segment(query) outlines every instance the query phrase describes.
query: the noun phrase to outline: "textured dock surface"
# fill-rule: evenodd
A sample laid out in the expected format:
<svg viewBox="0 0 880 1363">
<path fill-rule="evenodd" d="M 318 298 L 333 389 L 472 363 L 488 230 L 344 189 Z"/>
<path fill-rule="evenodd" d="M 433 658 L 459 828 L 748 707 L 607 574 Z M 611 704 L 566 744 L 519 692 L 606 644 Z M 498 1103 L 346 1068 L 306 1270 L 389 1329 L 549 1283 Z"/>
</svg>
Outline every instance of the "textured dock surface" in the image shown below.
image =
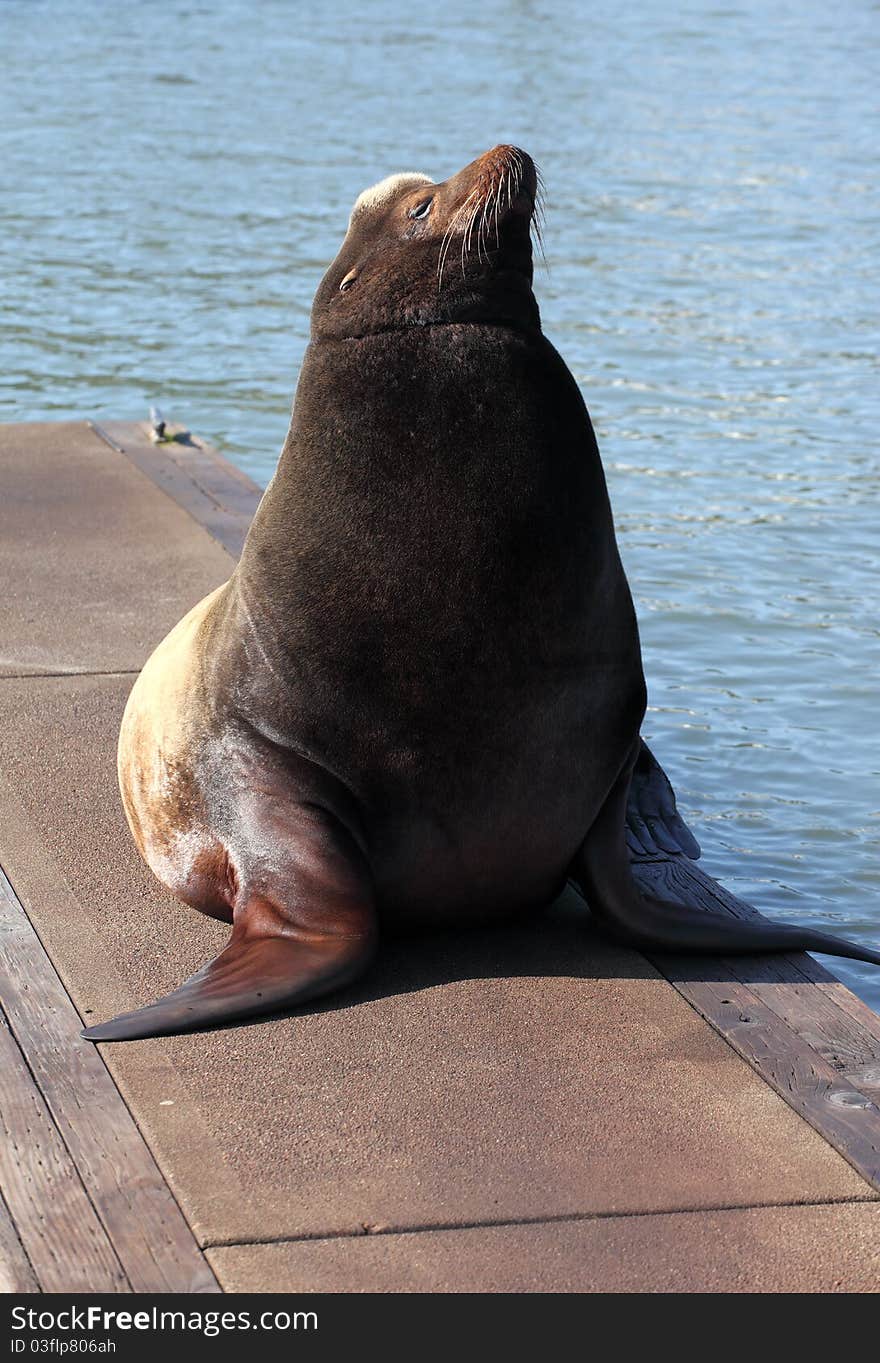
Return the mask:
<svg viewBox="0 0 880 1363">
<path fill-rule="evenodd" d="M 229 575 L 259 495 L 246 478 L 199 444 L 152 446 L 136 424 L 71 422 L 0 427 L 0 1063 L 5 1077 L 0 1159 L 0 1284 L 21 1290 L 612 1291 L 653 1290 L 869 1291 L 880 1287 L 880 1019 L 808 957 L 656 962 L 601 942 L 573 892 L 529 926 L 387 943 L 370 977 L 340 997 L 292 1016 L 201 1035 L 94 1047 L 78 1039 L 79 1025 L 152 1000 L 214 955 L 227 930 L 176 903 L 141 864 L 125 826 L 115 781 L 115 740 L 126 695 L 147 654 L 187 608 Z M 684 858 L 645 860 L 641 878 L 700 885 L 708 899 L 724 893 Z"/>
</svg>

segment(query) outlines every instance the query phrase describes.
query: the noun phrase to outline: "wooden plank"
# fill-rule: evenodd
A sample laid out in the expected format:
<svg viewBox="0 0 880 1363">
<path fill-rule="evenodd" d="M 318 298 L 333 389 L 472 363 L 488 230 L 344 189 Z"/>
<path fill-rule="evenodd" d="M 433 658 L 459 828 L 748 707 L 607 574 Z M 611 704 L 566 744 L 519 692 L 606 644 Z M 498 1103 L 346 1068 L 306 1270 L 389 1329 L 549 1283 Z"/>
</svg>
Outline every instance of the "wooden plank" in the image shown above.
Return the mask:
<svg viewBox="0 0 880 1363">
<path fill-rule="evenodd" d="M 815 1128 L 875 1188 L 880 1190 L 880 1106 L 837 1071 L 798 1032 L 783 1023 L 778 1013 L 764 1004 L 759 996 L 742 982 L 717 978 L 719 961 L 712 961 L 714 978 L 708 978 L 698 959 L 656 957 L 655 964 L 695 1008 L 809 1124 Z"/>
<path fill-rule="evenodd" d="M 41 1290 L 48 1292 L 130 1292 L 126 1276 L 15 1040 L 4 1017 L 0 1016 L 0 1071 L 3 1075 L 4 1096 L 0 1118 L 0 1189 Z"/>
<path fill-rule="evenodd" d="M 94 1045 L 80 1038 L 81 1021 L 4 873 L 0 870 L 0 989 L 9 1023 L 48 1108 L 133 1289 L 138 1292 L 219 1292 L 219 1286 L 187 1223 Z"/>
<path fill-rule="evenodd" d="M 39 1284 L 33 1271 L 4 1200 L 0 1196 L 0 1294 L 23 1293 L 39 1292 Z"/>
<path fill-rule="evenodd" d="M 836 976 L 807 953 L 799 952 L 753 957 L 731 958 L 726 964 L 736 977 L 749 984 L 761 982 L 815 987 L 802 993 L 806 1008 L 821 1008 L 820 997 L 829 1000 L 840 1014 L 844 1014 L 856 1024 L 865 1045 L 872 1050 L 875 1042 L 880 1043 L 880 1016 L 845 986 Z M 703 906 L 708 910 L 721 910 L 742 918 L 754 916 L 758 911 L 707 875 L 698 864 L 685 857 L 660 856 L 633 859 L 633 872 L 644 891 Z M 833 1017 L 834 1027 L 821 1044 L 826 1045 L 838 1035 L 838 1028 L 845 1025 L 840 1017 Z M 779 991 L 771 991 L 775 1006 L 782 997 Z M 808 1027 L 807 1013 L 802 1012 L 803 1026 Z M 827 1021 L 833 1016 L 824 1010 L 821 1014 Z M 872 1074 L 867 1081 L 873 1085 L 876 1079 Z M 872 1063 L 867 1055 L 864 1063 Z"/>
<path fill-rule="evenodd" d="M 814 979 L 818 989 L 832 999 L 838 1008 L 854 1019 L 870 1034 L 880 1041 L 880 1016 L 831 973 L 826 971 L 809 957 L 806 959 L 823 975 L 809 978 Z"/>
<path fill-rule="evenodd" d="M 798 969 L 798 956 L 780 957 L 770 954 L 762 957 L 730 958 L 717 962 L 742 982 L 827 1062 L 838 1075 L 874 1101 L 880 1100 L 880 1040 L 875 1031 L 865 1026 L 859 1017 L 840 1007 L 833 992 L 824 991 Z"/>
<path fill-rule="evenodd" d="M 186 445 L 172 442 L 162 447 L 164 452 L 211 498 L 226 510 L 236 515 L 246 517 L 249 525 L 262 494 L 261 489 L 247 475 L 221 456 L 217 451 L 194 436 Z M 142 425 L 138 424 L 137 430 L 144 430 Z"/>
<path fill-rule="evenodd" d="M 261 494 L 255 484 L 202 442 L 186 445 L 173 443 L 155 444 L 150 441 L 145 425 L 129 422 L 89 422 L 93 430 L 113 448 L 124 455 L 157 486 L 167 493 L 236 558 L 240 555 L 248 529 Z"/>
</svg>

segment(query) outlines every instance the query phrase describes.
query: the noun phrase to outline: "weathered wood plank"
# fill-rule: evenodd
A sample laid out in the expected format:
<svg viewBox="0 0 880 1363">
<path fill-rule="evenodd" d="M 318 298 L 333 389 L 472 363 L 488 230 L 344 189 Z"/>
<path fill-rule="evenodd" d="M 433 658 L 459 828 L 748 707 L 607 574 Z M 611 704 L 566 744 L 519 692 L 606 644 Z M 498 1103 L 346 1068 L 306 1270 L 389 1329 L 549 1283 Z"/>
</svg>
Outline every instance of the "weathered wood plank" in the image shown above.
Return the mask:
<svg viewBox="0 0 880 1363">
<path fill-rule="evenodd" d="M 249 526 L 262 494 L 261 489 L 243 472 L 213 449 L 194 437 L 189 443 L 183 445 L 173 442 L 163 446 L 163 452 L 197 484 L 205 494 L 230 513 L 246 518 Z M 138 429 L 147 434 L 144 426 L 138 422 Z"/>
<path fill-rule="evenodd" d="M 131 1289 L 118 1259 L 6 1021 L 0 1015 L 0 1071 L 3 1075 L 4 1094 L 0 1118 L 0 1190 L 41 1289 L 48 1292 L 127 1292 Z"/>
<path fill-rule="evenodd" d="M 768 981 L 816 986 L 816 993 L 826 996 L 840 1012 L 847 1014 L 866 1033 L 880 1043 L 880 1016 L 844 985 L 834 974 L 808 954 L 799 952 L 731 960 L 728 964 L 748 984 L 755 976 L 756 962 L 761 961 Z M 636 878 L 646 892 L 682 897 L 688 902 L 701 903 L 708 909 L 721 909 L 738 917 L 751 917 L 758 911 L 708 876 L 699 865 L 683 857 L 652 857 L 633 859 L 633 870 Z M 808 990 L 804 998 L 811 1000 L 816 996 Z M 747 974 L 743 961 L 750 962 Z"/>
<path fill-rule="evenodd" d="M 717 963 L 729 970 L 821 1056 L 841 1078 L 845 1079 L 874 1101 L 880 1099 L 880 1038 L 849 1011 L 840 1007 L 834 995 L 817 988 L 816 983 L 805 977 L 799 980 L 798 956 L 781 957 L 771 954 L 766 956 L 726 959 Z"/>
<path fill-rule="evenodd" d="M 129 422 L 90 422 L 96 433 L 127 458 L 184 509 L 237 559 L 240 555 L 249 526 L 260 497 L 259 489 L 212 450 L 202 445 L 182 446 L 151 443 L 144 426 Z"/>
<path fill-rule="evenodd" d="M 39 1284 L 33 1271 L 4 1200 L 0 1196 L 0 1294 L 23 1293 L 39 1292 Z"/>
<path fill-rule="evenodd" d="M 708 978 L 700 960 L 681 957 L 657 958 L 655 964 L 694 1007 L 767 1081 L 796 1110 L 876 1188 L 880 1190 L 880 1108 L 844 1076 L 840 1075 L 800 1034 L 783 1023 L 778 1013 L 767 1006 L 755 992 L 740 981 L 720 980 L 717 960 L 711 964 L 716 978 Z"/>
<path fill-rule="evenodd" d="M 805 952 L 712 959 L 711 967 L 749 986 L 774 1011 L 840 1071 L 872 1097 L 880 1085 L 880 1018 L 821 964 Z M 757 911 L 708 876 L 697 864 L 684 857 L 634 859 L 633 873 L 644 890 L 741 917 L 753 916 Z M 708 957 L 702 964 L 710 969 Z"/>
<path fill-rule="evenodd" d="M 826 971 L 809 957 L 808 962 L 822 972 L 821 976 L 811 974 L 809 978 L 815 982 L 819 991 L 831 998 L 838 1008 L 859 1023 L 862 1028 L 880 1041 L 880 1016 L 832 974 Z"/>
<path fill-rule="evenodd" d="M 219 1286 L 178 1206 L 95 1047 L 79 1036 L 81 1021 L 5 875 L 0 868 L 0 988 L 10 1026 L 133 1289 L 139 1292 L 218 1292 Z"/>
</svg>

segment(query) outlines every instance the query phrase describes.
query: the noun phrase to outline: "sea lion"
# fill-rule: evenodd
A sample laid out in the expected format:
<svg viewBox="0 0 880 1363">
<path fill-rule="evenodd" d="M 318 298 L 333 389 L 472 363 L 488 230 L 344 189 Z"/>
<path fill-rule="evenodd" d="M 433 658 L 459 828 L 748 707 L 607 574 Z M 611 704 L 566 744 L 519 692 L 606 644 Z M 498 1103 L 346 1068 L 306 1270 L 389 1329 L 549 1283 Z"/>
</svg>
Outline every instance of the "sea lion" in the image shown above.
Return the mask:
<svg viewBox="0 0 880 1363">
<path fill-rule="evenodd" d="M 497 918 L 550 902 L 570 877 L 582 887 L 598 927 L 616 939 L 643 949 L 732 953 L 808 948 L 880 963 L 880 954 L 813 931 L 759 919 L 741 921 L 647 898 L 634 886 L 625 843 L 625 810 L 633 767 L 652 761 L 638 738 L 646 699 L 635 611 L 619 557 L 598 446 L 578 386 L 542 330 L 532 286 L 532 231 L 538 182 L 533 161 L 517 148 L 499 145 L 441 184 L 412 173 L 387 179 L 357 199 L 342 247 L 318 288 L 289 433 L 232 578 L 193 609 L 153 653 L 130 694 L 119 738 L 119 777 L 125 809 L 137 845 L 158 878 L 186 904 L 232 923 L 230 942 L 217 958 L 160 1001 L 85 1031 L 86 1038 L 107 1041 L 179 1032 L 292 1007 L 341 986 L 367 969 L 382 921 L 430 923 Z"/>
</svg>

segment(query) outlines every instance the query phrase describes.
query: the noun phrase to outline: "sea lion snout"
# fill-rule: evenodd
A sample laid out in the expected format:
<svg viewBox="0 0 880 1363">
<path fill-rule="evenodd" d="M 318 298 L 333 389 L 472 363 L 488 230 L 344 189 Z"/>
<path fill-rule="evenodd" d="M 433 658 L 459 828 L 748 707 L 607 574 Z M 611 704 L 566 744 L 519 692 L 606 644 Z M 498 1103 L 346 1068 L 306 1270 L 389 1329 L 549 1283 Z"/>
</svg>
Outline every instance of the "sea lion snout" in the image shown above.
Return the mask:
<svg viewBox="0 0 880 1363">
<path fill-rule="evenodd" d="M 488 179 L 490 187 L 494 192 L 505 192 L 508 182 L 512 188 L 511 207 L 520 200 L 528 203 L 530 212 L 534 210 L 538 185 L 538 172 L 533 160 L 525 151 L 512 145 L 501 144 L 488 151 L 476 162 Z"/>
<path fill-rule="evenodd" d="M 459 213 L 466 205 L 470 212 L 496 223 L 509 213 L 525 217 L 530 221 L 535 211 L 539 192 L 540 177 L 534 162 L 527 152 L 511 144 L 499 144 L 480 155 L 447 183 L 459 203 Z"/>
</svg>

